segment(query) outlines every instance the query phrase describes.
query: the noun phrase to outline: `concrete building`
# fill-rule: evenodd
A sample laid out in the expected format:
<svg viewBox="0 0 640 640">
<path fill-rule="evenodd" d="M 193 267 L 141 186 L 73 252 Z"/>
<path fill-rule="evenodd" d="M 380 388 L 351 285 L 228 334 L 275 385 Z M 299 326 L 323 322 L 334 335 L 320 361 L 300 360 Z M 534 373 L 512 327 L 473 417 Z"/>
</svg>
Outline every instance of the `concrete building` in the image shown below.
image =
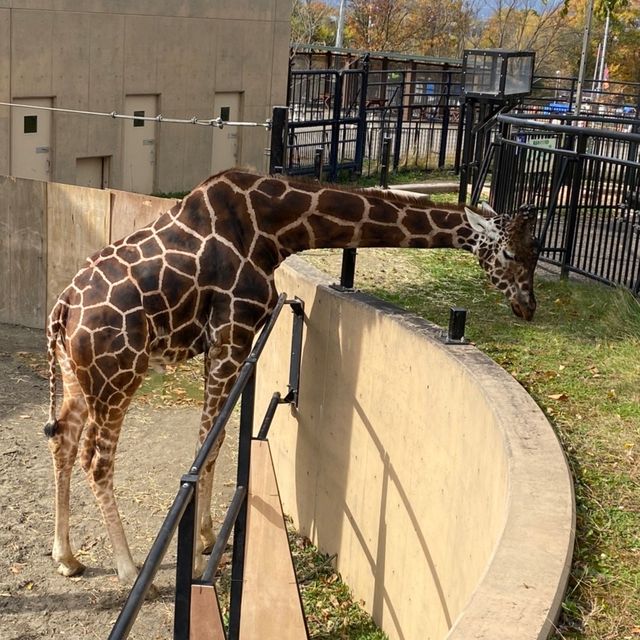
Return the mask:
<svg viewBox="0 0 640 640">
<path fill-rule="evenodd" d="M 272 106 L 286 100 L 290 0 L 0 0 L 0 101 L 92 111 L 179 118 L 216 118 L 261 122 L 270 116 Z M 268 134 L 263 128 L 217 128 L 59 113 L 33 109 L 0 107 L 0 174 L 99 187 L 110 187 L 146 193 L 187 190 L 216 170 L 239 164 L 264 169 Z"/>
</svg>

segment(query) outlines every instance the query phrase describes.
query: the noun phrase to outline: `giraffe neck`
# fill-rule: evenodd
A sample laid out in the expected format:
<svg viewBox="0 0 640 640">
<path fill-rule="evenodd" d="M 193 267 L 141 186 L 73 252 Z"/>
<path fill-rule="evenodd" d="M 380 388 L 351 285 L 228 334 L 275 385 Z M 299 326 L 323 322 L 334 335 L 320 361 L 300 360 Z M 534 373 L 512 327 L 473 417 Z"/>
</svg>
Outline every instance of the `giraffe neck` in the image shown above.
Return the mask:
<svg viewBox="0 0 640 640">
<path fill-rule="evenodd" d="M 271 278 L 275 268 L 289 255 L 309 249 L 320 248 L 376 247 L 457 248 L 475 252 L 479 234 L 472 230 L 463 208 L 452 205 L 442 206 L 380 190 L 354 192 L 315 183 L 264 176 L 240 170 L 229 170 L 205 180 L 177 209 L 176 222 L 182 225 L 172 231 L 181 235 L 183 227 L 204 235 L 212 233 L 200 257 L 202 264 L 200 278 L 204 283 L 223 274 L 233 274 L 249 261 L 264 277 Z"/>
<path fill-rule="evenodd" d="M 334 188 L 318 187 L 316 191 L 308 192 L 312 185 L 289 183 L 287 192 L 273 201 L 273 215 L 279 219 L 292 217 L 292 211 L 298 210 L 295 220 L 281 233 L 277 234 L 282 253 L 286 255 L 307 249 L 319 248 L 374 247 L 456 248 L 473 251 L 477 236 L 470 226 L 463 208 L 454 205 L 442 206 L 429 202 L 425 203 L 411 197 L 404 197 L 380 190 L 352 192 Z"/>
</svg>

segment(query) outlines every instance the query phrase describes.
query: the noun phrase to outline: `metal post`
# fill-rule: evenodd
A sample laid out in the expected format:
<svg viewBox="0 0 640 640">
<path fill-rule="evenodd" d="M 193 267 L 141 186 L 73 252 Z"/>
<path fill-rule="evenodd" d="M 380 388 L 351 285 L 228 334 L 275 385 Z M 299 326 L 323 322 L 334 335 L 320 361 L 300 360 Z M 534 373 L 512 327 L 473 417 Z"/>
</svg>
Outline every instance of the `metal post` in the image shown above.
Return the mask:
<svg viewBox="0 0 640 640">
<path fill-rule="evenodd" d="M 316 146 L 314 153 L 314 175 L 318 181 L 322 182 L 323 178 L 324 158 L 324 148 L 321 146 Z"/>
<path fill-rule="evenodd" d="M 354 286 L 355 271 L 356 255 L 357 253 L 355 248 L 348 248 L 343 250 L 343 255 L 341 267 L 340 283 L 340 287 L 348 290 L 352 290 Z"/>
<path fill-rule="evenodd" d="M 463 139 L 462 146 L 462 159 L 460 167 L 460 181 L 458 202 L 463 205 L 466 201 L 466 198 L 472 158 L 473 156 L 473 145 L 474 141 L 473 132 L 473 127 L 475 112 L 475 102 L 472 98 L 465 101 L 465 118 Z"/>
<path fill-rule="evenodd" d="M 380 183 L 383 189 L 388 189 L 388 182 L 390 158 L 391 144 L 391 137 L 386 135 L 383 140 L 381 154 L 382 158 L 381 165 L 381 170 Z"/>
<path fill-rule="evenodd" d="M 446 71 L 446 84 L 444 85 L 443 106 L 444 104 L 441 126 L 440 140 L 438 162 L 438 168 L 444 168 L 446 161 L 446 154 L 450 116 L 450 102 L 451 82 L 452 76 L 451 71 Z M 445 70 L 449 65 L 445 63 Z"/>
<path fill-rule="evenodd" d="M 573 258 L 573 249 L 580 202 L 582 179 L 587 138 L 584 134 L 577 135 L 576 151 L 571 182 L 571 191 L 568 218 L 566 223 L 567 227 L 561 265 L 561 277 L 566 277 Z"/>
<path fill-rule="evenodd" d="M 336 182 L 338 175 L 338 161 L 339 149 L 340 127 L 340 120 L 342 105 L 342 94 L 344 77 L 344 73 L 336 73 L 335 80 L 335 93 L 334 97 L 331 130 L 331 138 L 329 160 L 329 181 Z"/>
<path fill-rule="evenodd" d="M 245 548 L 247 521 L 247 501 L 245 500 L 235 524 L 232 563 L 229 618 L 228 640 L 238 640 L 239 636 L 244 570 Z M 252 438 L 255 400 L 255 360 L 252 370 L 242 395 L 241 408 L 237 476 L 237 486 L 249 487 L 250 461 L 251 442 Z"/>
<path fill-rule="evenodd" d="M 274 107 L 272 117 L 271 140 L 270 150 L 269 173 L 273 175 L 284 172 L 286 153 L 286 143 L 288 115 L 288 107 Z"/>
<path fill-rule="evenodd" d="M 300 379 L 303 331 L 304 323 L 304 303 L 302 299 L 297 298 L 290 303 L 294 316 L 292 332 L 290 363 L 289 381 L 288 386 L 289 391 L 286 399 L 296 407 L 298 406 Z"/>
<path fill-rule="evenodd" d="M 196 527 L 197 510 L 198 476 L 189 474 L 182 477 L 181 482 L 181 487 L 191 486 L 193 490 L 189 501 L 180 522 L 178 530 L 176 573 L 175 608 L 174 621 L 174 640 L 189 640 L 190 626 L 191 589 L 193 574 L 194 557 L 196 546 L 197 525 Z"/>
<path fill-rule="evenodd" d="M 404 107 L 406 73 L 403 71 L 401 75 L 401 83 L 402 90 L 400 96 L 400 103 L 398 110 L 396 121 L 393 160 L 393 167 L 394 171 L 398 170 L 401 151 L 401 143 L 404 118 Z"/>
<path fill-rule="evenodd" d="M 368 91 L 369 69 L 369 54 L 367 53 L 363 59 L 361 75 L 360 102 L 358 112 L 358 118 L 355 153 L 355 171 L 358 175 L 362 174 L 366 142 L 367 128 L 367 105 Z"/>
<path fill-rule="evenodd" d="M 466 320 L 466 309 L 457 307 L 451 307 L 449 320 L 448 331 L 445 340 L 445 344 L 465 344 L 468 342 L 464 336 Z"/>
</svg>

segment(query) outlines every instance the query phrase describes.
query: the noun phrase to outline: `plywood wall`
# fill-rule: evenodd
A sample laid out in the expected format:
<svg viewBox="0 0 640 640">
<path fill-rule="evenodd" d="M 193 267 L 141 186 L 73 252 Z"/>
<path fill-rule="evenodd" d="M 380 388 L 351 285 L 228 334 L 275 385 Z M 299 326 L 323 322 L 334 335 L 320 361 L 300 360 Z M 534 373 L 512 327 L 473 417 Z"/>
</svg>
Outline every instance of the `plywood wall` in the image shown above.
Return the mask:
<svg viewBox="0 0 640 640">
<path fill-rule="evenodd" d="M 125 191 L 111 190 L 111 228 L 110 237 L 112 242 L 126 236 L 136 230 L 151 223 L 158 216 L 172 207 L 179 200 L 169 199 L 130 193 Z"/>
<path fill-rule="evenodd" d="M 45 314 L 46 294 L 47 231 L 46 226 L 46 183 L 0 176 L 0 322 L 15 324 L 31 327 L 40 327 Z"/>
<path fill-rule="evenodd" d="M 90 255 L 109 243 L 110 223 L 110 195 L 108 191 L 55 183 L 48 183 L 47 221 L 48 237 L 47 282 L 47 309 L 50 310 L 59 294 L 64 290 L 72 278 Z"/>
<path fill-rule="evenodd" d="M 137 194 L 0 176 L 0 323 L 16 324 L 36 328 L 44 328 L 50 310 L 58 296 L 66 287 L 87 258 L 106 245 L 150 223 L 159 215 L 173 206 L 178 200 L 158 198 Z"/>
</svg>

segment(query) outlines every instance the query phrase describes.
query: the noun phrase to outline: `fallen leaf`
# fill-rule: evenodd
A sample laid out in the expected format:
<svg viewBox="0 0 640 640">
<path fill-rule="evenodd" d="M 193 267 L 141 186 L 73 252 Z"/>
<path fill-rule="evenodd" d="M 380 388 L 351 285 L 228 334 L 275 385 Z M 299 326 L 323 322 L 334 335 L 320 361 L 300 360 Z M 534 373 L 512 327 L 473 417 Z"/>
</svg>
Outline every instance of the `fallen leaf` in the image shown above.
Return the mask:
<svg viewBox="0 0 640 640">
<path fill-rule="evenodd" d="M 563 401 L 568 399 L 568 398 L 567 394 L 563 393 L 560 393 L 556 394 L 552 394 L 548 395 L 549 398 L 558 401 Z"/>
</svg>

